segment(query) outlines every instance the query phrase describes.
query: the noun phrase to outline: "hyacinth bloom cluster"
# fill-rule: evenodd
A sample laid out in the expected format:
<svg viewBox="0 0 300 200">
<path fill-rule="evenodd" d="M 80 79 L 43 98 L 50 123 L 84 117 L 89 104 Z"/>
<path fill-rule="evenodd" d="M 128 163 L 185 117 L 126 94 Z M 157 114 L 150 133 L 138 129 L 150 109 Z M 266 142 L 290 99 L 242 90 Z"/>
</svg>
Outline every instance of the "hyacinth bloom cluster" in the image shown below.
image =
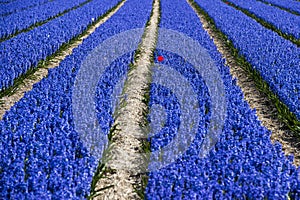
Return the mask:
<svg viewBox="0 0 300 200">
<path fill-rule="evenodd" d="M 248 62 L 252 65 L 254 69 L 258 71 L 263 79 L 269 84 L 271 90 L 278 96 L 280 100 L 288 106 L 291 112 L 292 112 L 300 119 L 300 56 L 300 49 L 294 44 L 289 41 L 284 39 L 272 31 L 260 25 L 253 19 L 232 7 L 224 3 L 220 0 L 200 1 L 196 0 L 195 2 L 204 10 L 207 12 L 210 17 L 214 20 L 217 27 L 219 29 L 232 41 L 234 46 L 238 49 L 240 54 L 245 57 Z"/>
<path fill-rule="evenodd" d="M 78 48 L 74 50 L 72 55 L 67 57 L 57 68 L 49 70 L 49 76 L 33 86 L 33 89 L 28 93 L 6 113 L 0 124 L 0 199 L 84 199 L 90 192 L 91 183 L 93 176 L 98 164 L 98 158 L 91 156 L 90 152 L 83 143 L 79 135 L 74 128 L 74 122 L 72 110 L 72 92 L 76 76 L 81 66 L 82 61 L 88 56 L 90 52 L 106 39 L 126 30 L 144 27 L 151 12 L 151 2 L 145 3 L 138 0 L 134 0 L 127 3 L 114 15 L 85 40 Z M 132 51 L 128 54 L 112 63 L 107 72 L 103 76 L 99 78 L 100 85 L 104 87 L 97 89 L 93 95 L 97 100 L 97 94 L 102 91 L 107 94 L 111 93 L 110 83 L 104 84 L 108 81 L 116 81 L 115 78 L 124 74 L 127 70 L 128 64 L 132 59 Z M 103 119 L 99 118 L 100 125 L 105 128 L 105 125 L 109 123 L 111 113 L 107 113 Z M 116 66 L 120 66 L 122 70 L 116 71 L 112 71 Z M 95 102 L 95 107 L 102 106 L 101 102 Z"/>
<path fill-rule="evenodd" d="M 56 1 L 50 2 L 47 4 L 43 4 L 39 6 L 34 7 L 28 11 L 29 10 L 26 10 L 12 14 L 3 18 L 0 22 L 0 38 L 10 37 L 8 36 L 12 35 L 18 31 L 20 31 L 29 27 L 35 24 L 48 19 L 63 12 L 68 9 L 70 9 L 75 6 L 77 6 L 85 1 L 86 0 L 82 0 L 72 1 L 65 0 L 63 1 Z"/>
<path fill-rule="evenodd" d="M 6 16 L 13 13 L 21 11 L 27 9 L 50 2 L 50 0 L 46 0 L 28 1 L 18 0 L 12 1 L 14 0 L 9 1 L 5 1 L 3 0 L 3 5 L 0 5 L 4 8 L 0 10 L 0 16 Z"/>
<path fill-rule="evenodd" d="M 300 39 L 300 29 L 299 16 L 289 13 L 276 7 L 270 6 L 258 1 L 252 0 L 248 1 L 244 0 L 242 1 L 232 0 L 227 1 L 237 6 L 246 10 L 260 18 L 266 22 L 274 26 L 281 31 L 281 32 L 294 37 L 297 39 Z"/>
<path fill-rule="evenodd" d="M 0 61 L 1 65 L 0 74 L 0 90 L 2 90 L 13 85 L 15 79 L 37 65 L 40 60 L 45 59 L 57 51 L 63 43 L 68 43 L 73 38 L 81 34 L 93 21 L 101 16 L 120 1 L 117 0 L 109 1 L 96 0 L 89 3 L 60 17 L 53 20 L 26 33 L 22 33 L 11 39 L 3 42 L 0 45 Z"/>
<path fill-rule="evenodd" d="M 284 0 L 286 1 L 278 0 L 263 0 L 263 2 L 265 2 L 269 4 L 274 5 L 279 7 L 284 8 L 288 10 L 292 11 L 300 15 L 300 6 L 298 2 L 293 0 Z"/>
<path fill-rule="evenodd" d="M 162 1 L 161 27 L 173 29 L 184 33 L 196 40 L 204 47 L 215 61 L 222 77 L 226 92 L 227 114 L 223 130 L 218 142 L 213 150 L 204 158 L 199 158 L 200 149 L 210 121 L 210 111 L 200 109 L 199 114 L 203 119 L 198 128 L 198 132 L 193 142 L 186 152 L 173 163 L 158 170 L 149 173 L 149 180 L 146 190 L 147 199 L 265 199 L 286 199 L 288 195 L 296 199 L 300 197 L 300 184 L 297 169 L 292 165 L 293 156 L 285 157 L 279 143 L 272 144 L 269 131 L 262 127 L 255 114 L 243 98 L 242 90 L 236 86 L 236 80 L 232 80 L 229 69 L 224 66 L 224 61 L 207 34 L 203 29 L 196 15 L 186 2 L 179 1 Z M 151 89 L 150 105 L 158 104 L 165 109 L 166 121 L 178 122 L 171 124 L 166 124 L 167 128 L 157 132 L 155 136 L 151 138 L 151 147 L 153 151 L 167 145 L 177 133 L 169 130 L 176 130 L 180 122 L 180 106 L 169 90 L 153 85 Z M 192 66 L 181 57 L 173 53 L 158 49 L 157 54 L 165 57 L 163 63 L 173 67 L 185 77 L 193 76 Z M 199 105 L 210 105 L 211 101 L 200 77 L 198 80 L 202 93 L 198 95 Z M 189 79 L 191 86 L 198 81 L 192 83 Z"/>
<path fill-rule="evenodd" d="M 117 88 L 123 88 L 124 80 L 128 71 L 129 64 L 133 61 L 133 52 L 128 52 L 119 58 L 108 67 L 104 72 L 99 81 L 97 85 L 95 100 L 98 103 L 96 104 L 97 118 L 99 119 L 101 130 L 102 128 L 103 133 L 108 134 L 110 129 L 114 122 L 113 115 L 116 108 L 119 102 L 114 102 L 113 97 L 121 95 L 122 90 L 117 91 Z M 118 84 L 121 84 L 121 86 L 117 87 Z"/>
</svg>

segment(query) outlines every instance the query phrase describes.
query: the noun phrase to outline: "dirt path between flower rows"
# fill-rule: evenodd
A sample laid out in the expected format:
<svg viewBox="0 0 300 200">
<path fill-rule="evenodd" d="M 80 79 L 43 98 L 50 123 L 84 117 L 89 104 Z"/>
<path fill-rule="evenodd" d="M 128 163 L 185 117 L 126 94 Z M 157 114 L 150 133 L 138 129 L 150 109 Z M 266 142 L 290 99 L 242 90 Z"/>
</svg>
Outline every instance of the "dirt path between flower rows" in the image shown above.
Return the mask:
<svg viewBox="0 0 300 200">
<path fill-rule="evenodd" d="M 137 194 L 136 189 L 138 188 L 142 190 L 144 188 L 139 188 L 142 181 L 143 167 L 147 167 L 147 163 L 143 157 L 142 148 L 142 142 L 141 138 L 147 137 L 141 128 L 141 124 L 146 120 L 143 114 L 147 109 L 148 105 L 144 102 L 145 94 L 151 82 L 152 70 L 152 56 L 155 48 L 158 35 L 158 29 L 160 14 L 160 0 L 154 0 L 151 16 L 147 24 L 140 44 L 137 52 L 139 52 L 133 64 L 133 66 L 128 73 L 128 77 L 125 82 L 126 87 L 123 88 L 123 93 L 124 99 L 119 100 L 124 103 L 117 108 L 118 117 L 115 120 L 113 127 L 117 128 L 112 139 L 113 146 L 109 150 L 109 161 L 105 164 L 110 170 L 110 172 L 105 174 L 105 178 L 100 179 L 97 184 L 96 190 L 110 186 L 113 186 L 98 193 L 97 197 L 94 199 L 104 200 L 108 199 L 115 200 L 141 199 L 142 197 Z"/>
<path fill-rule="evenodd" d="M 68 56 L 72 54 L 73 50 L 74 49 L 78 47 L 83 41 L 85 39 L 90 35 L 100 26 L 104 23 L 111 17 L 123 6 L 126 1 L 127 0 L 123 0 L 121 3 L 112 10 L 104 17 L 101 16 L 99 22 L 87 29 L 87 32 L 68 47 L 67 47 L 66 51 L 64 51 L 59 55 L 53 58 L 49 61 L 49 64 L 41 68 L 40 68 L 33 74 L 23 80 L 23 83 L 12 92 L 12 95 L 8 95 L 1 98 L 0 99 L 0 119 L 1 121 L 3 117 L 6 111 L 7 111 L 17 102 L 23 97 L 25 93 L 31 90 L 32 90 L 34 84 L 39 82 L 48 75 L 48 69 L 50 69 L 58 67 L 61 61 L 65 59 Z"/>
<path fill-rule="evenodd" d="M 272 132 L 271 139 L 273 143 L 277 141 L 282 144 L 282 148 L 286 155 L 294 154 L 294 163 L 296 166 L 300 166 L 300 150 L 299 140 L 295 140 L 293 134 L 283 123 L 279 121 L 276 107 L 268 98 L 265 94 L 261 92 L 256 88 L 254 80 L 250 78 L 248 74 L 242 69 L 231 54 L 225 43 L 211 27 L 208 22 L 205 18 L 205 16 L 198 12 L 195 7 L 192 7 L 191 0 L 187 0 L 189 4 L 194 10 L 198 16 L 202 24 L 204 29 L 210 36 L 216 46 L 218 50 L 226 60 L 226 64 L 229 68 L 232 76 L 237 79 L 237 84 L 241 89 L 243 91 L 245 100 L 246 100 L 252 109 L 256 109 L 256 114 L 262 125 Z"/>
</svg>

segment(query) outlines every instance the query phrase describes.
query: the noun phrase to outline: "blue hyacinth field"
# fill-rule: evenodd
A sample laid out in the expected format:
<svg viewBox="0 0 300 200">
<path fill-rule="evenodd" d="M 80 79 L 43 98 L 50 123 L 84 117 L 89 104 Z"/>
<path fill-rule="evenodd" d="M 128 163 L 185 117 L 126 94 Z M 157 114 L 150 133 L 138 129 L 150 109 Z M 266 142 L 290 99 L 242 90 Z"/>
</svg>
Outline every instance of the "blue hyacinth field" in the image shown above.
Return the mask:
<svg viewBox="0 0 300 200">
<path fill-rule="evenodd" d="M 160 200 L 175 199 L 198 200 L 300 200 L 300 0 L 66 0 L 0 0 L 0 199 L 83 199 L 118 200 L 139 199 Z"/>
</svg>

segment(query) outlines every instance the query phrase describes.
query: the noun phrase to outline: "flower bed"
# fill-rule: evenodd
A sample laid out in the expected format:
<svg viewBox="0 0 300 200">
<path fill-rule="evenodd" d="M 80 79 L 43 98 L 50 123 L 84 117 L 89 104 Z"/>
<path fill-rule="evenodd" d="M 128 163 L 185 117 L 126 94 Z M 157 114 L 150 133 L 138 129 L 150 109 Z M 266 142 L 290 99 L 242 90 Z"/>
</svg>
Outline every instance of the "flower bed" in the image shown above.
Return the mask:
<svg viewBox="0 0 300 200">
<path fill-rule="evenodd" d="M 210 111 L 206 112 L 203 106 L 207 101 L 209 106 L 212 98 L 206 91 L 203 79 L 185 59 L 173 53 L 158 49 L 156 54 L 164 57 L 162 64 L 167 64 L 177 71 L 189 81 L 191 85 L 198 85 L 198 90 L 202 92 L 200 96 L 196 89 L 195 92 L 198 96 L 200 110 L 199 114 L 201 119 L 196 136 L 189 149 L 173 163 L 149 174 L 149 180 L 146 191 L 147 199 L 265 199 L 286 199 L 289 195 L 294 198 L 299 198 L 299 183 L 298 172 L 292 164 L 293 157 L 285 157 L 280 144 L 272 144 L 270 138 L 270 132 L 260 125 L 255 113 L 243 99 L 243 95 L 240 88 L 236 86 L 236 80 L 232 80 L 229 70 L 224 64 L 221 56 L 207 34 L 202 28 L 200 21 L 188 4 L 181 1 L 162 1 L 161 27 L 176 30 L 188 35 L 200 43 L 214 60 L 224 82 L 226 94 L 227 114 L 223 130 L 213 150 L 204 158 L 199 157 L 201 146 L 204 138 L 208 131 L 208 125 L 211 121 Z M 172 93 L 163 88 L 157 89 L 157 86 L 152 86 L 151 90 L 150 105 L 157 104 L 164 107 L 167 117 L 176 122 L 180 116 L 180 111 L 177 106 L 178 102 L 172 97 Z M 178 123 L 166 124 L 171 127 L 161 130 L 155 137 L 151 138 L 151 149 L 155 150 L 168 144 L 178 132 L 168 131 L 177 129 Z M 212 2 L 206 3 L 220 12 Z M 191 80 L 187 77 L 199 77 Z"/>
<path fill-rule="evenodd" d="M 27 10 L 12 14 L 8 16 L 3 18 L 0 23 L 0 40 L 8 37 L 15 34 L 16 33 L 33 26 L 38 24 L 44 21 L 68 10 L 85 2 L 85 0 L 81 0 L 71 1 L 65 0 L 63 1 L 56 1 L 50 2 L 47 4 L 43 4 L 39 6 L 34 7 L 28 10 Z"/>
<path fill-rule="evenodd" d="M 93 49 L 106 39 L 120 32 L 135 28 L 143 28 L 150 14 L 151 8 L 151 2 L 146 3 L 142 3 L 138 0 L 129 1 L 114 15 L 85 40 L 77 49 L 74 49 L 73 54 L 61 62 L 60 66 L 49 71 L 49 76 L 33 86 L 33 89 L 28 93 L 6 113 L 2 121 L 0 121 L 0 192 L 0 198 L 9 199 L 82 199 L 86 197 L 90 194 L 92 179 L 98 163 L 97 159 L 91 156 L 89 149 L 86 149 L 79 135 L 74 129 L 74 122 L 72 110 L 72 91 L 77 73 L 82 63 Z M 126 70 L 127 64 L 132 58 L 127 54 L 113 62 L 109 68 L 112 69 L 117 66 L 122 67 Z M 111 92 L 109 86 L 103 89 L 104 85 L 98 91 L 102 89 L 107 93 Z M 101 125 L 106 124 L 105 119 L 98 118 Z M 99 81 L 107 81 L 107 79 L 99 77 Z M 107 74 L 111 72 L 118 73 L 123 71 L 116 72 L 108 69 Z M 98 108 L 102 108 L 100 102 Z M 112 74 L 116 78 L 116 74 Z"/>
<path fill-rule="evenodd" d="M 285 1 L 277 0 L 262 0 L 262 2 L 265 2 L 271 5 L 273 5 L 289 10 L 298 14 L 299 16 L 300 14 L 300 7 L 299 2 L 298 2 L 291 0 L 283 0 Z"/>
<path fill-rule="evenodd" d="M 81 34 L 89 25 L 107 12 L 111 8 L 119 2 L 118 0 L 111 1 L 107 0 L 96 0 L 89 3 L 56 19 L 49 22 L 28 32 L 20 34 L 12 39 L 5 41 L 0 44 L 1 67 L 0 72 L 0 91 L 14 84 L 14 80 L 23 74 L 25 74 L 30 69 L 35 68 L 40 60 L 43 60 L 54 53 L 64 44 L 69 42 L 73 38 Z"/>
<path fill-rule="evenodd" d="M 228 0 L 227 2 L 233 3 L 235 5 L 241 8 L 246 10 L 250 13 L 253 14 L 259 18 L 272 25 L 277 29 L 281 31 L 284 35 L 285 34 L 292 36 L 297 39 L 300 40 L 300 29 L 299 16 L 294 15 L 278 8 L 270 6 L 258 1 L 252 0 L 248 1 L 244 1 Z"/>
<path fill-rule="evenodd" d="M 278 96 L 281 101 L 287 105 L 291 112 L 293 112 L 300 120 L 300 86 L 299 82 L 300 78 L 300 49 L 295 45 L 279 36 L 274 32 L 263 27 L 254 20 L 244 15 L 244 14 L 230 6 L 225 4 L 221 1 L 213 0 L 209 2 L 194 1 L 215 21 L 217 28 L 223 32 L 238 50 L 240 55 L 244 57 L 268 84 L 272 92 Z M 217 11 L 222 9 L 222 12 Z"/>
<path fill-rule="evenodd" d="M 4 4 L 0 6 L 4 8 L 5 9 L 1 9 L 0 14 L 0 16 L 6 16 L 13 13 L 18 12 L 27 8 L 29 8 L 44 4 L 49 2 L 49 0 L 40 0 L 34 1 L 26 0 L 28 1 L 20 0 L 15 0 L 10 2 L 6 1 L 7 3 L 8 4 Z"/>
</svg>

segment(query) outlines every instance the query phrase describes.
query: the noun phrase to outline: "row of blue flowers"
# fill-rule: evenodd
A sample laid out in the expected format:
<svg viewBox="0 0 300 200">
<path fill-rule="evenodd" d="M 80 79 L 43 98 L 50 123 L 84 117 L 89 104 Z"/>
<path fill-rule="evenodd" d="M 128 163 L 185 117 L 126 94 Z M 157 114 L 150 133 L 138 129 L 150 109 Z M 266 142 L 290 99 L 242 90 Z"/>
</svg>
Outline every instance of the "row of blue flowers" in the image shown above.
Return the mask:
<svg viewBox="0 0 300 200">
<path fill-rule="evenodd" d="M 16 0 L 1 0 L 0 3 L 5 3 L 3 4 L 7 3 L 10 3 Z"/>
<path fill-rule="evenodd" d="M 299 2 L 298 2 L 294 0 L 284 0 L 286 1 L 278 0 L 262 0 L 262 2 L 265 2 L 270 4 L 273 5 L 289 10 L 294 12 L 300 15 L 300 7 Z"/>
<path fill-rule="evenodd" d="M 146 190 L 146 199 L 275 199 L 287 199 L 289 194 L 294 199 L 300 199 L 300 186 L 299 173 L 292 163 L 294 156 L 285 156 L 279 143 L 272 144 L 270 138 L 271 132 L 262 126 L 255 113 L 244 100 L 242 91 L 236 84 L 236 80 L 233 80 L 228 68 L 224 65 L 224 61 L 209 36 L 202 28 L 202 24 L 193 10 L 186 2 L 178 0 L 161 1 L 162 11 L 160 27 L 179 31 L 194 39 L 207 49 L 208 53 L 214 60 L 223 80 L 226 92 L 227 114 L 223 130 L 215 147 L 204 159 L 199 157 L 203 138 L 207 132 L 211 111 L 207 112 L 201 108 L 199 114 L 203 120 L 199 122 L 198 132 L 194 140 L 186 152 L 173 163 L 161 169 L 149 173 L 149 180 Z M 210 95 L 207 91 L 200 75 L 185 59 L 171 52 L 158 49 L 156 54 L 165 57 L 161 64 L 167 64 L 177 71 L 189 81 L 192 87 L 198 84 L 200 88 L 195 88 L 200 108 L 206 102 L 210 102 Z M 167 121 L 174 122 L 181 120 L 177 100 L 167 88 L 151 85 L 150 105 L 158 104 L 165 108 Z M 155 150 L 168 144 L 174 137 L 174 130 L 177 130 L 178 123 L 170 124 L 166 123 L 166 127 L 151 138 L 151 149 Z M 200 2 L 219 13 L 220 18 L 230 19 L 223 10 L 216 6 L 214 1 Z M 199 77 L 191 80 L 187 77 Z M 240 29 L 244 26 L 239 25 Z"/>
<path fill-rule="evenodd" d="M 10 3 L 16 0 L 1 0 L 0 2 L 1 4 L 4 3 L 2 4 Z"/>
<path fill-rule="evenodd" d="M 296 39 L 300 39 L 300 29 L 299 16 L 294 15 L 278 8 L 270 6 L 258 1 L 254 0 L 247 0 L 249 1 L 244 0 L 240 1 L 234 0 L 228 0 L 228 2 L 230 2 L 246 10 L 267 22 L 268 23 L 273 25 L 283 33 L 294 36 Z"/>
<path fill-rule="evenodd" d="M 82 199 L 88 195 L 90 191 L 91 181 L 98 163 L 98 160 L 90 154 L 89 150 L 85 146 L 80 135 L 75 131 L 74 122 L 74 118 L 72 112 L 72 92 L 77 74 L 83 61 L 87 58 L 90 52 L 106 39 L 126 30 L 136 28 L 143 28 L 150 15 L 152 1 L 142 2 L 138 0 L 132 0 L 125 3 L 123 7 L 84 41 L 78 48 L 74 49 L 73 54 L 60 63 L 58 67 L 49 71 L 49 76 L 33 86 L 33 89 L 29 92 L 6 113 L 0 125 L 0 199 Z M 112 63 L 107 72 L 99 79 L 100 84 L 97 90 L 104 90 L 106 95 L 110 93 L 110 85 L 105 83 L 113 80 L 118 77 L 118 73 L 124 74 L 127 69 L 128 64 L 132 59 L 132 53 L 131 56 L 123 57 Z M 117 2 L 100 1 L 106 4 L 112 6 Z M 114 68 L 118 66 L 126 66 L 119 71 L 115 72 Z M 107 124 L 106 119 L 99 119 L 100 124 Z M 96 104 L 98 109 L 101 105 L 101 101 Z M 83 17 L 79 11 L 77 16 Z M 90 3 L 89 6 L 96 6 Z M 100 81 L 104 81 L 103 86 Z M 107 74 L 110 75 L 107 80 Z"/>
<path fill-rule="evenodd" d="M 80 0 L 72 1 L 68 0 L 64 0 L 62 1 L 54 1 L 47 4 L 43 4 L 39 6 L 34 7 L 28 10 L 23 11 L 15 13 L 3 18 L 0 22 L 0 38 L 8 37 L 9 36 L 14 34 L 18 31 L 20 31 L 40 22 L 48 19 L 63 12 L 84 2 L 86 0 Z"/>
<path fill-rule="evenodd" d="M 44 4 L 50 2 L 50 0 L 39 0 L 35 1 L 27 0 L 17 0 L 9 2 L 10 3 L 0 5 L 1 7 L 0 12 L 0 16 L 5 16 L 13 13 L 18 12 L 22 10 Z M 5 1 L 7 2 L 9 1 Z"/>
<path fill-rule="evenodd" d="M 289 41 L 284 39 L 274 32 L 265 28 L 259 24 L 253 19 L 245 15 L 241 12 L 226 4 L 219 0 L 212 0 L 208 2 L 195 1 L 204 9 L 215 22 L 217 27 L 233 42 L 233 44 L 252 66 L 256 70 L 260 73 L 261 77 L 269 84 L 271 90 L 278 96 L 280 100 L 288 106 L 291 112 L 295 113 L 298 119 L 300 119 L 300 49 L 294 44 Z M 219 12 L 220 9 L 223 12 Z"/>
<path fill-rule="evenodd" d="M 115 0 L 113 1 L 103 0 L 95 0 L 87 4 L 60 17 L 53 20 L 26 33 L 22 33 L 11 39 L 0 43 L 0 61 L 1 65 L 0 74 L 0 91 L 12 85 L 13 85 L 15 79 L 26 72 L 31 68 L 36 67 L 39 61 L 46 58 L 56 52 L 64 43 L 68 43 L 71 39 L 81 34 L 87 27 L 91 23 L 98 18 L 103 15 L 119 1 Z"/>
</svg>

